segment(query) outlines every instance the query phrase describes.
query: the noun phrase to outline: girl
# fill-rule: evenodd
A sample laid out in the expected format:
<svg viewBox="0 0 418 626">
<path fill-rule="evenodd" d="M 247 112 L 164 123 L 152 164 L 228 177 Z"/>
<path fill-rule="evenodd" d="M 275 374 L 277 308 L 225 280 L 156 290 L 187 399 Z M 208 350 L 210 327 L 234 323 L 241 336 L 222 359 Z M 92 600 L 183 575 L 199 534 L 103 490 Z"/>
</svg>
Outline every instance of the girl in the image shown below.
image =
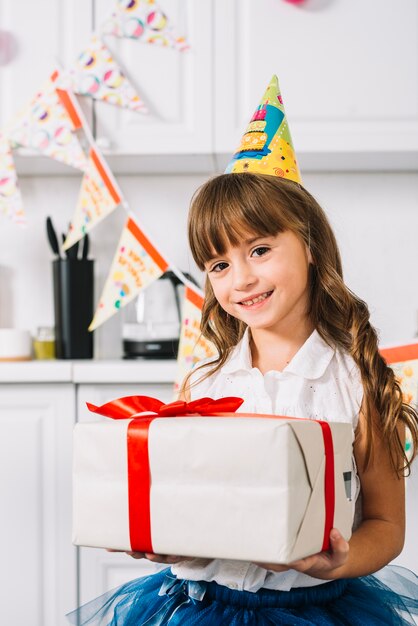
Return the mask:
<svg viewBox="0 0 418 626">
<path fill-rule="evenodd" d="M 347 543 L 336 528 L 330 534 L 331 549 L 285 566 L 266 563 L 252 563 L 137 554 L 132 556 L 173 564 L 171 569 L 127 584 L 79 610 L 80 624 L 105 624 L 129 626 L 187 625 L 349 625 L 414 624 L 412 614 L 418 615 L 418 580 L 414 574 L 401 568 L 384 567 L 401 552 L 404 539 L 404 475 L 411 465 L 404 451 L 405 427 L 411 432 L 414 454 L 418 448 L 418 416 L 413 408 L 403 403 L 399 385 L 379 354 L 376 332 L 370 324 L 367 306 L 349 290 L 343 282 L 340 255 L 331 227 L 315 199 L 299 183 L 261 174 L 242 173 L 221 175 L 204 184 L 194 197 L 189 215 L 189 238 L 194 260 L 207 275 L 205 304 L 202 315 L 202 333 L 216 344 L 220 357 L 196 368 L 183 384 L 183 398 L 238 396 L 245 400 L 239 411 L 338 420 L 353 424 L 353 466 L 357 480 L 356 509 L 352 538 Z"/>
</svg>

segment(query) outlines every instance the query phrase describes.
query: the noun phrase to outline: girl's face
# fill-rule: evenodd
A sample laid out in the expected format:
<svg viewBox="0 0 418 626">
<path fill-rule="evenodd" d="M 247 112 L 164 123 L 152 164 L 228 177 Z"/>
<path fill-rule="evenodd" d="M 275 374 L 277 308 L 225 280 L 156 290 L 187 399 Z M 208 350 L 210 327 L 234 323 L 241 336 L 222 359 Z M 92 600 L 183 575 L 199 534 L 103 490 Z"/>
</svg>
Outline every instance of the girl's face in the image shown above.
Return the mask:
<svg viewBox="0 0 418 626">
<path fill-rule="evenodd" d="M 237 246 L 230 246 L 224 255 L 216 256 L 204 264 L 216 298 L 223 309 L 231 315 L 241 320 L 252 329 L 267 329 L 285 332 L 294 329 L 296 324 L 306 322 L 308 307 L 308 273 L 309 265 L 312 261 L 310 253 L 304 244 L 292 231 L 285 231 L 273 236 L 264 236 L 250 235 Z"/>
</svg>

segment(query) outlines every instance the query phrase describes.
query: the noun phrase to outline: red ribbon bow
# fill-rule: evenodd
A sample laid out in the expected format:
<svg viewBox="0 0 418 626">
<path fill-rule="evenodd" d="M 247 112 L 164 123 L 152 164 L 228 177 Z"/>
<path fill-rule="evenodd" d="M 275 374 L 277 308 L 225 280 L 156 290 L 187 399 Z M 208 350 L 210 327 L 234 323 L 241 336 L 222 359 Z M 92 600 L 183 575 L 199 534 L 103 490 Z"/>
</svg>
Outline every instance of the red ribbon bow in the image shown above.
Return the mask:
<svg viewBox="0 0 418 626">
<path fill-rule="evenodd" d="M 91 412 L 105 416 L 114 419 L 123 419 L 138 418 L 143 414 L 155 414 L 155 417 L 169 417 L 189 415 L 210 415 L 221 412 L 222 413 L 235 412 L 243 402 L 243 399 L 236 397 L 227 397 L 214 400 L 210 398 L 203 398 L 195 400 L 191 402 L 177 401 L 166 404 L 156 398 L 145 396 L 127 396 L 111 401 L 100 406 L 96 406 L 86 402 L 88 408 Z"/>
</svg>

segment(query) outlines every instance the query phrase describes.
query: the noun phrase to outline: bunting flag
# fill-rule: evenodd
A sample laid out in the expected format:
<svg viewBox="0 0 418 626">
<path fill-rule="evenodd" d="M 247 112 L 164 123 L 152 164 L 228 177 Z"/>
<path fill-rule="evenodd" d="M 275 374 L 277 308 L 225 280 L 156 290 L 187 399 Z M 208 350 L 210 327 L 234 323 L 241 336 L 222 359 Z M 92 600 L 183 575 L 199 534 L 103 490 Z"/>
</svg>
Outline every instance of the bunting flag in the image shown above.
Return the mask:
<svg viewBox="0 0 418 626">
<path fill-rule="evenodd" d="M 97 36 L 93 35 L 88 46 L 79 56 L 75 64 L 69 71 L 68 75 L 71 82 L 71 87 L 76 93 L 135 111 L 147 112 L 145 105 L 130 82 L 112 56 L 109 50 Z"/>
<path fill-rule="evenodd" d="M 88 330 L 94 330 L 132 300 L 139 292 L 161 276 L 168 268 L 168 264 L 145 235 L 134 220 L 130 216 L 124 227 L 112 265 L 93 319 Z"/>
<path fill-rule="evenodd" d="M 32 99 L 29 104 L 12 122 L 7 129 L 7 136 L 14 144 L 36 150 L 44 155 L 57 160 L 78 169 L 85 171 L 87 167 L 87 159 L 74 131 L 82 129 L 82 123 L 66 91 L 57 87 L 58 72 L 54 72 L 48 81 L 43 87 Z"/>
<path fill-rule="evenodd" d="M 89 156 L 88 170 L 84 174 L 74 216 L 71 223 L 69 232 L 63 246 L 64 250 L 68 249 L 78 241 L 98 223 L 110 214 L 121 203 L 122 199 L 115 181 L 102 156 L 95 150 L 91 148 Z"/>
<path fill-rule="evenodd" d="M 393 370 L 401 388 L 404 402 L 418 408 L 418 341 L 414 340 L 416 342 L 403 345 L 397 345 L 380 349 L 380 353 Z M 412 437 L 410 430 L 406 427 L 405 438 L 405 449 L 408 459 L 411 460 L 413 451 Z"/>
<path fill-rule="evenodd" d="M 214 344 L 202 336 L 200 328 L 201 320 L 201 313 L 203 305 L 203 297 L 197 291 L 186 286 L 185 291 L 182 315 L 182 321 L 177 362 L 177 373 L 174 391 L 178 392 L 181 384 L 185 377 L 196 363 L 204 359 L 218 356 Z"/>
<path fill-rule="evenodd" d="M 380 353 L 393 370 L 402 390 L 404 402 L 418 407 L 418 340 L 417 342 L 404 345 L 399 345 L 380 349 Z"/>
<path fill-rule="evenodd" d="M 0 213 L 5 215 L 18 224 L 22 225 L 26 223 L 20 191 L 18 185 L 17 177 L 10 143 L 4 135 L 0 132 Z"/>
<path fill-rule="evenodd" d="M 105 21 L 102 26 L 102 33 L 122 37 L 135 39 L 145 43 L 157 45 L 164 47 L 171 47 L 183 51 L 189 48 L 185 38 L 177 35 L 174 31 L 169 19 L 159 5 L 155 0 L 117 0 L 113 12 Z"/>
</svg>

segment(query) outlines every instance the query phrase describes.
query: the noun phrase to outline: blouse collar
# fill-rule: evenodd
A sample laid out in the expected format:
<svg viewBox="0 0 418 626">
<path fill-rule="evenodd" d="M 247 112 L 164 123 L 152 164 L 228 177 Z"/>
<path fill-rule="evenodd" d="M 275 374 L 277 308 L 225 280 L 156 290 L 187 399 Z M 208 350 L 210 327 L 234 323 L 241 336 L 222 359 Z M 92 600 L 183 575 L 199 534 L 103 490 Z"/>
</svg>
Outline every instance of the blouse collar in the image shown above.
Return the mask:
<svg viewBox="0 0 418 626">
<path fill-rule="evenodd" d="M 290 373 L 308 379 L 316 379 L 321 377 L 324 373 L 335 353 L 335 349 L 328 345 L 315 329 L 281 373 Z M 240 371 L 245 371 L 249 372 L 253 370 L 251 358 L 249 329 L 247 328 L 241 340 L 231 352 L 230 356 L 222 369 L 224 373 L 234 373 Z"/>
</svg>

